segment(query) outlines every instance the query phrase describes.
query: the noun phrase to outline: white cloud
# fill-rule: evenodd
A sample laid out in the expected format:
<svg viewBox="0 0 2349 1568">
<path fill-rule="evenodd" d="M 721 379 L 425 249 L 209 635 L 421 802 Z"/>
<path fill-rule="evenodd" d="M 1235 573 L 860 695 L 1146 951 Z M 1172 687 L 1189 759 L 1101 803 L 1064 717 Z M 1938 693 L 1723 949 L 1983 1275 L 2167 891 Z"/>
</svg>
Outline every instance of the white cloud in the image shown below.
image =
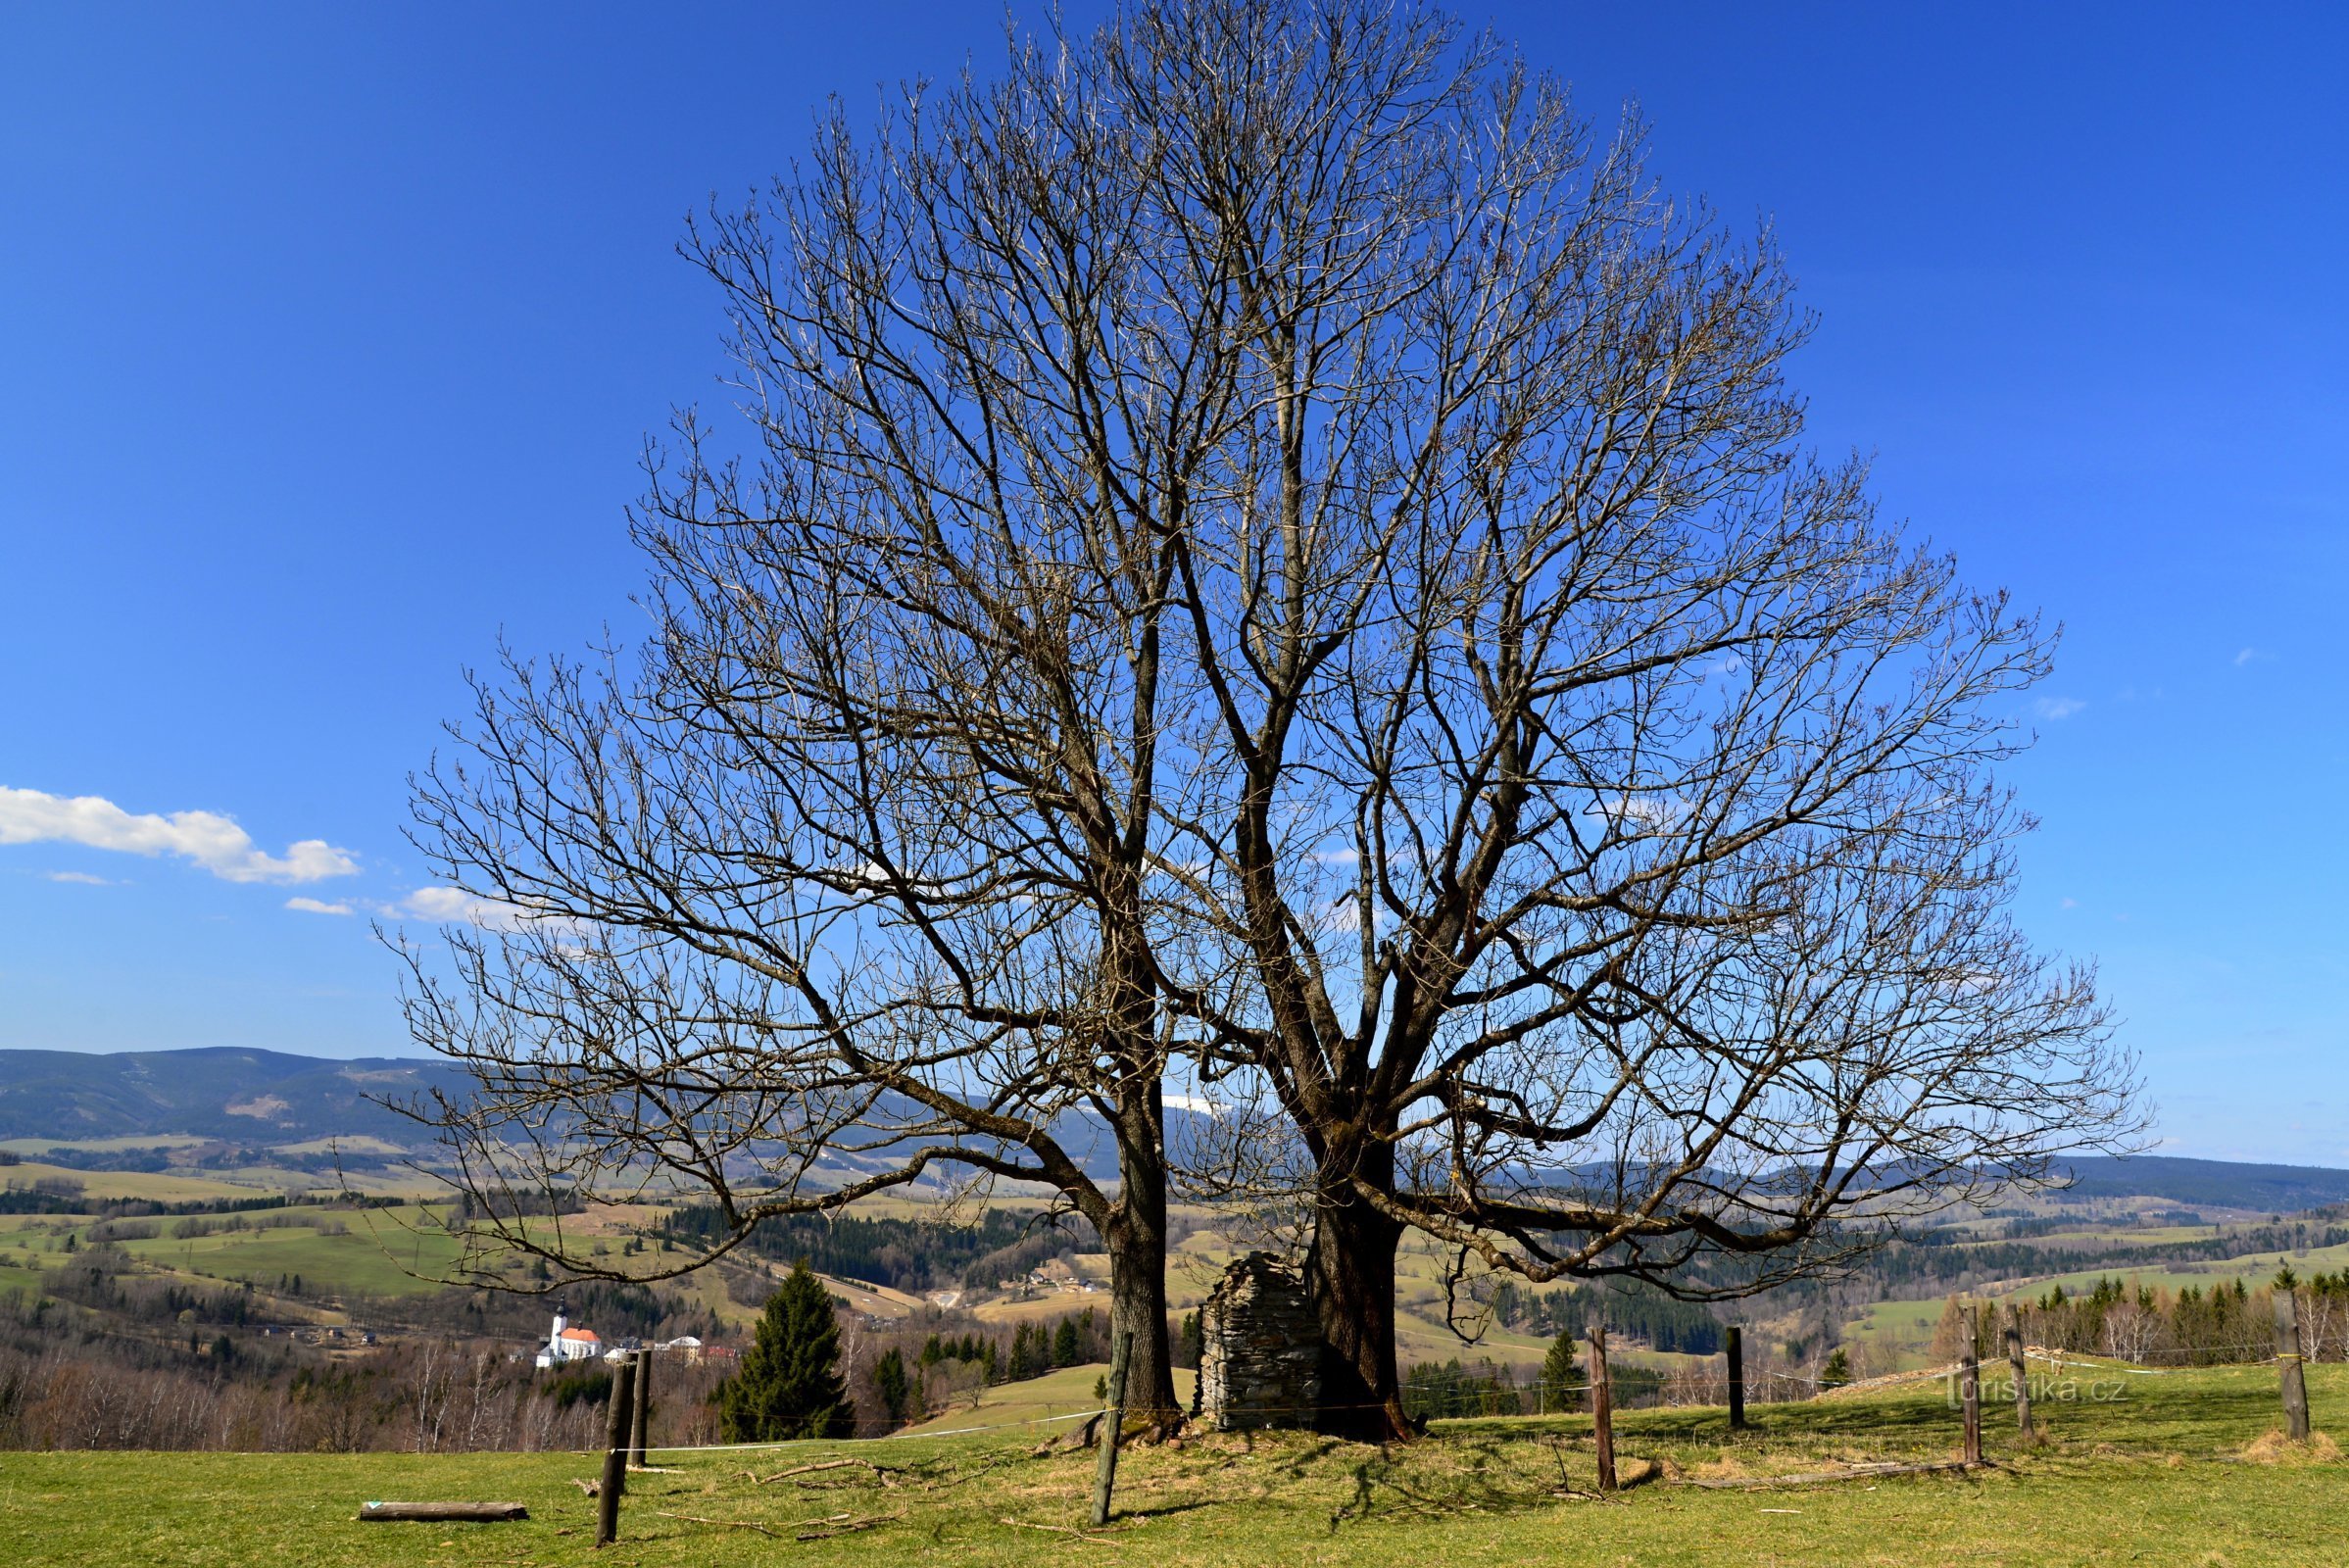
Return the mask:
<svg viewBox="0 0 2349 1568">
<path fill-rule="evenodd" d="M 347 916 L 356 912 L 349 903 L 331 903 L 305 897 L 294 897 L 286 901 L 284 906 L 288 909 L 324 915 Z"/>
<path fill-rule="evenodd" d="M 2040 717 L 2050 720 L 2061 720 L 2075 715 L 2086 708 L 2086 702 L 2078 698 L 2039 698 L 2034 704 L 2034 710 Z"/>
<path fill-rule="evenodd" d="M 191 861 L 222 879 L 234 882 L 303 883 L 357 873 L 359 864 L 350 853 L 315 839 L 295 842 L 281 858 L 265 854 L 232 818 L 206 810 L 133 814 L 98 796 L 66 798 L 38 791 L 0 787 L 0 845 L 56 842 L 144 856 L 174 855 Z"/>
<path fill-rule="evenodd" d="M 564 927 L 572 923 L 556 917 L 535 915 L 525 907 L 498 900 L 482 898 L 443 884 L 417 889 L 393 902 L 372 904 L 370 907 L 386 917 L 416 919 L 442 925 L 467 924 L 487 930 L 510 931 L 554 920 Z"/>
<path fill-rule="evenodd" d="M 118 884 L 109 879 L 85 872 L 70 871 L 51 871 L 43 873 L 47 880 L 60 883 L 96 886 L 113 886 Z"/>
<path fill-rule="evenodd" d="M 2255 648 L 2246 646 L 2234 656 L 2232 662 L 2238 667 L 2243 666 L 2255 662 L 2267 660 L 2271 656 Z"/>
</svg>

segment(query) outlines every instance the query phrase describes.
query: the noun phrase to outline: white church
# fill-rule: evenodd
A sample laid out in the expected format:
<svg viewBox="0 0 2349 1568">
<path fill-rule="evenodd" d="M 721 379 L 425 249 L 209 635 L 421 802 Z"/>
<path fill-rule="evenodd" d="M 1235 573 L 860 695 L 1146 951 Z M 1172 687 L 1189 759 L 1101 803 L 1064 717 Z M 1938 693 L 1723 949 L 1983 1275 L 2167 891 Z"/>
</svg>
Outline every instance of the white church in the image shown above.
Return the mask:
<svg viewBox="0 0 2349 1568">
<path fill-rule="evenodd" d="M 536 1355 L 535 1363 L 538 1368 L 545 1369 L 571 1362 L 592 1359 L 603 1352 L 601 1338 L 591 1330 L 569 1325 L 563 1312 L 554 1313 L 549 1338 Z"/>
</svg>

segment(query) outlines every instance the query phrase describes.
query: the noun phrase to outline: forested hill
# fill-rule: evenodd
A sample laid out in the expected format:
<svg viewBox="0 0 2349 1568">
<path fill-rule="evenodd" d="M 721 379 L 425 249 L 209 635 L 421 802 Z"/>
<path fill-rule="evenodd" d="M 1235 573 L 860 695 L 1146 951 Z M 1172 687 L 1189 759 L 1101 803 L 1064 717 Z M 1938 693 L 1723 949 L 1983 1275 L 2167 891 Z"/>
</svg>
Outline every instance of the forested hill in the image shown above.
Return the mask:
<svg viewBox="0 0 2349 1568">
<path fill-rule="evenodd" d="M 2230 1209 L 2286 1213 L 2349 1200 L 2349 1170 L 2316 1167 L 2143 1155 L 2127 1157 L 2084 1157 L 2066 1162 L 2076 1179 L 2064 1196 L 2079 1200 L 2146 1197 Z"/>
<path fill-rule="evenodd" d="M 0 1050 L 0 1139 L 80 1140 L 171 1134 L 281 1144 L 330 1136 L 373 1136 L 404 1143 L 416 1141 L 416 1125 L 367 1097 L 387 1095 L 401 1099 L 435 1085 L 452 1089 L 465 1080 L 438 1061 L 390 1058 L 326 1059 L 252 1049 L 213 1048 L 101 1054 L 51 1051 Z"/>
</svg>

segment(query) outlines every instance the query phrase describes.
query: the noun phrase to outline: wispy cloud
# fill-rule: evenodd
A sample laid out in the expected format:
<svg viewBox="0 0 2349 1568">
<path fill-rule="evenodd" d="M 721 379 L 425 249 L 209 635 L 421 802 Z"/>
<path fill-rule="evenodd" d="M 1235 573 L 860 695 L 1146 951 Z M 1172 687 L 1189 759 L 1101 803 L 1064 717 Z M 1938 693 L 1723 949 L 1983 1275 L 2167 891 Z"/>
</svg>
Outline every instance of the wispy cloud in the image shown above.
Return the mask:
<svg viewBox="0 0 2349 1568">
<path fill-rule="evenodd" d="M 353 906 L 347 903 L 327 902 L 305 897 L 295 897 L 287 900 L 284 906 L 288 909 L 323 915 L 342 916 L 352 915 L 355 911 Z"/>
<path fill-rule="evenodd" d="M 113 880 L 82 871 L 66 870 L 42 873 L 48 881 L 60 883 L 95 886 L 112 886 L 117 885 Z"/>
<path fill-rule="evenodd" d="M 2044 697 L 2036 700 L 2033 707 L 2038 716 L 2051 721 L 2069 718 L 2083 710 L 2089 705 L 2083 700 L 2066 697 Z"/>
<path fill-rule="evenodd" d="M 571 927 L 574 922 L 552 914 L 538 914 L 522 906 L 498 900 L 479 897 L 455 887 L 437 885 L 416 889 L 394 901 L 369 903 L 368 907 L 380 915 L 394 919 L 414 919 L 441 925 L 465 924 L 492 931 L 514 931 L 526 926 L 551 925 L 559 929 Z"/>
<path fill-rule="evenodd" d="M 225 881 L 302 883 L 357 873 L 359 866 L 350 853 L 315 839 L 295 842 L 281 858 L 265 854 L 232 818 L 210 810 L 135 814 L 96 796 L 67 798 L 33 790 L 0 787 L 0 844 L 70 843 L 96 849 L 153 857 L 169 854 L 187 859 Z"/>
<path fill-rule="evenodd" d="M 2254 647 L 2247 647 L 2241 649 L 2234 657 L 2232 662 L 2235 666 L 2242 667 L 2252 662 L 2264 661 L 2272 656 Z"/>
<path fill-rule="evenodd" d="M 2077 908 L 2080 901 L 2071 897 L 2065 897 L 2060 900 L 2059 907 L 2065 909 Z"/>
</svg>

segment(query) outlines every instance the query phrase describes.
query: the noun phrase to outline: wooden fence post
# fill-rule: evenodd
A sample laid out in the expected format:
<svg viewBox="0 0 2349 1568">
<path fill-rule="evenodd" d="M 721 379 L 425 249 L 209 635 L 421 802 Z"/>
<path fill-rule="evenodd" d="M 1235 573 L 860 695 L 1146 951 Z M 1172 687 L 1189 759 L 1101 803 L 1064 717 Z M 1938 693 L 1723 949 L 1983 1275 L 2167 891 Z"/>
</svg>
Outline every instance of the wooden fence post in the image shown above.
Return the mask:
<svg viewBox="0 0 2349 1568">
<path fill-rule="evenodd" d="M 1589 1327 L 1590 1349 L 1590 1396 L 1596 1445 L 1598 1485 L 1602 1492 L 1611 1493 L 1617 1489 L 1617 1480 L 1612 1426 L 1611 1387 L 1607 1368 L 1604 1321 L 1593 1320 Z"/>
<path fill-rule="evenodd" d="M 1733 1432 L 1745 1429 L 1743 1357 L 1740 1326 L 1731 1325 L 1726 1330 L 1726 1354 L 1728 1389 L 1729 1424 Z"/>
<path fill-rule="evenodd" d="M 1109 1522 L 1118 1447 L 1121 1438 L 1131 1336 L 1131 1332 L 1121 1331 L 1115 1336 L 1108 1388 L 1108 1408 L 1099 1419 L 1099 1448 L 1093 1506 L 1093 1526 L 1099 1529 Z"/>
<path fill-rule="evenodd" d="M 2010 1302 L 2002 1308 L 2002 1317 L 2004 1348 L 2014 1381 L 2013 1392 L 2021 1438 L 2027 1443 L 2034 1441 L 2035 1435 L 2029 1387 L 2028 1364 L 2019 1309 Z"/>
<path fill-rule="evenodd" d="M 2288 1436 L 2293 1442 L 2307 1442 L 2310 1435 L 2309 1417 L 2303 1359 L 2297 1322 L 2296 1290 L 2278 1287 L 2274 1294 L 2274 1313 L 2282 1400 Z"/>
<path fill-rule="evenodd" d="M 628 1428 L 631 1417 L 634 1365 L 632 1356 L 612 1363 L 612 1383 L 608 1399 L 607 1447 L 599 1486 L 596 1546 L 601 1547 L 616 1541 L 620 1502 L 625 1483 Z"/>
<path fill-rule="evenodd" d="M 1966 1337 L 1960 1372 L 1964 1430 L 1963 1459 L 1969 1467 L 1982 1464 L 1981 1424 L 1979 1346 L 1980 1340 L 1980 1303 L 1966 1302 L 1962 1313 Z"/>
<path fill-rule="evenodd" d="M 648 1348 L 635 1352 L 632 1358 L 634 1389 L 631 1402 L 629 1461 L 635 1468 L 642 1469 L 647 1466 L 651 1359 L 652 1351 Z"/>
</svg>

